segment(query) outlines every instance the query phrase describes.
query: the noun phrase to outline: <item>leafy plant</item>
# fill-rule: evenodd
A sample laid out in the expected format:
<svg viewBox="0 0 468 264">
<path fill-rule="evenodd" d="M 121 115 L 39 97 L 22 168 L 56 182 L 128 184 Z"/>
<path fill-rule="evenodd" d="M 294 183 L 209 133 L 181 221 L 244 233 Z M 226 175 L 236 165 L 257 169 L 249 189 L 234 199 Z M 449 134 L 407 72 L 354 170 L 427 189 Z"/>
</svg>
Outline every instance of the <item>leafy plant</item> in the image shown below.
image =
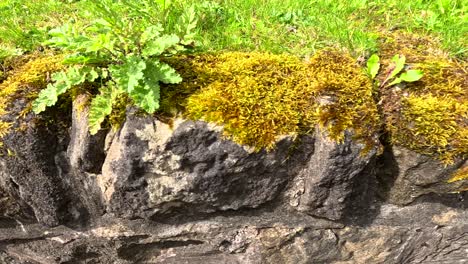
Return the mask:
<svg viewBox="0 0 468 264">
<path fill-rule="evenodd" d="M 101 82 L 100 94 L 93 98 L 90 105 L 89 120 L 90 133 L 94 134 L 101 128 L 101 124 L 112 111 L 116 98 L 122 94 L 126 94 L 133 100 L 134 104 L 149 113 L 153 113 L 159 108 L 160 90 L 159 83 L 178 83 L 183 80 L 174 69 L 161 61 L 161 57 L 175 54 L 185 50 L 188 43 L 193 43 L 193 30 L 196 24 L 193 8 L 187 9 L 180 19 L 181 23 L 174 33 L 167 33 L 158 18 L 160 13 L 155 12 L 150 0 L 141 1 L 131 0 L 105 0 L 101 1 L 88 1 L 90 16 L 97 18 L 84 27 L 78 24 L 69 23 L 50 31 L 51 38 L 44 44 L 72 53 L 63 61 L 70 66 L 64 71 L 56 73 L 51 76 L 53 83 L 39 93 L 38 97 L 33 103 L 33 111 L 38 114 L 56 103 L 59 96 L 74 86 L 89 82 Z M 166 14 L 165 4 L 159 11 Z"/>
<path fill-rule="evenodd" d="M 382 82 L 377 84 L 381 88 L 389 87 L 398 84 L 402 82 L 413 82 L 417 81 L 423 77 L 423 72 L 420 70 L 408 69 L 406 71 L 405 66 L 406 59 L 404 55 L 397 55 L 392 58 L 391 63 L 387 69 L 386 72 L 385 78 Z M 367 71 L 371 79 L 375 79 L 379 71 L 381 66 L 380 62 L 380 58 L 375 53 L 367 60 Z"/>
</svg>

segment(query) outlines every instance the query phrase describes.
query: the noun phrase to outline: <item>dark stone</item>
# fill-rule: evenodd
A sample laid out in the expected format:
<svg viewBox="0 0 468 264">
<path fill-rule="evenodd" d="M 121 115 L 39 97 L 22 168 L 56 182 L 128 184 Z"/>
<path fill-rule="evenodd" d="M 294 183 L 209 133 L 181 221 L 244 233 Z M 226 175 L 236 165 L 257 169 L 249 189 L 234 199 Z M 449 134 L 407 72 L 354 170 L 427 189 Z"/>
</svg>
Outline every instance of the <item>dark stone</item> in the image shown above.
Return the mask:
<svg viewBox="0 0 468 264">
<path fill-rule="evenodd" d="M 88 132 L 86 98 L 80 96 L 71 108 L 73 113 L 60 113 L 52 109 L 40 117 L 28 114 L 20 129 L 20 121 L 10 116 L 4 117 L 15 123 L 15 131 L 4 138 L 5 147 L 0 160 L 0 263 L 12 264 L 139 263 L 273 263 L 396 263 L 468 263 L 468 193 L 459 191 L 466 187 L 467 181 L 450 184 L 446 182 L 457 169 L 467 164 L 462 160 L 451 166 L 444 166 L 430 158 L 405 149 L 387 146 L 380 156 L 375 149 L 362 156 L 363 145 L 353 141 L 349 132 L 340 145 L 327 139 L 322 132 L 297 138 L 283 137 L 273 151 L 254 152 L 223 137 L 220 128 L 204 122 L 175 119 L 173 127 L 130 109 L 124 124 L 118 132 L 104 130 L 92 137 Z M 52 124 L 46 120 L 57 120 L 60 115 L 70 115 L 72 119 Z"/>
<path fill-rule="evenodd" d="M 301 170 L 294 182 L 295 186 L 289 191 L 292 198 L 290 203 L 299 210 L 315 216 L 324 217 L 333 220 L 339 220 L 343 218 L 346 207 L 351 196 L 367 184 L 369 177 L 374 177 L 375 157 L 376 149 L 369 150 L 369 153 L 363 153 L 364 145 L 357 143 L 351 139 L 351 134 L 347 133 L 342 143 L 335 143 L 322 134 L 324 133 L 317 130 L 315 140 L 315 151 L 308 161 L 307 167 Z"/>
<path fill-rule="evenodd" d="M 451 165 L 447 165 L 443 164 L 439 161 L 427 156 L 419 154 L 407 149 L 399 147 L 392 147 L 392 153 L 386 159 L 387 166 L 381 166 L 379 172 L 379 177 L 390 179 L 393 178 L 391 186 L 389 186 L 389 193 L 388 198 L 391 203 L 404 205 L 413 202 L 417 197 L 431 193 L 437 193 L 441 194 L 455 192 L 468 188 L 468 181 L 461 181 L 447 185 L 447 182 L 455 171 L 463 166 L 468 166 L 468 160 L 460 160 Z"/>
<path fill-rule="evenodd" d="M 158 219 L 158 215 L 210 213 L 218 211 L 235 210 L 242 208 L 255 208 L 275 199 L 290 180 L 305 163 L 313 150 L 309 145 L 303 144 L 297 152 L 291 151 L 295 143 L 288 137 L 280 141 L 273 152 L 261 151 L 257 153 L 251 151 L 228 140 L 222 139 L 220 133 L 203 122 L 183 121 L 176 123 L 173 132 L 166 124 L 147 118 L 129 116 L 125 124 L 113 141 L 103 168 L 103 180 L 100 185 L 108 200 L 110 211 L 124 217 L 131 218 L 140 217 Z M 301 153 L 300 158 L 294 153 Z"/>
</svg>

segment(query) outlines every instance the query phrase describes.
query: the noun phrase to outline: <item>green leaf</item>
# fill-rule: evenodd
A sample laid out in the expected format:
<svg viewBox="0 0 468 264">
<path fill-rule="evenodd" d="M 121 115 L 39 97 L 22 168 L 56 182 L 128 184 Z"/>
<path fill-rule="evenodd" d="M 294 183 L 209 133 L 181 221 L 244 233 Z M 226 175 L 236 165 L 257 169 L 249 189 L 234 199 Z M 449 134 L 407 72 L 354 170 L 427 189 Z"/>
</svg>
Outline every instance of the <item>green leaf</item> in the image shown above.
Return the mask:
<svg viewBox="0 0 468 264">
<path fill-rule="evenodd" d="M 159 107 L 160 92 L 160 88 L 159 84 L 152 83 L 151 85 L 146 84 L 135 89 L 129 94 L 134 101 L 137 106 L 143 109 L 148 113 L 154 113 Z"/>
<path fill-rule="evenodd" d="M 57 79 L 57 81 L 62 81 L 66 83 L 67 87 L 66 89 L 72 88 L 71 87 L 82 83 L 85 82 L 86 78 L 86 70 L 82 70 L 82 68 L 77 67 L 73 67 L 68 69 L 64 76 L 60 76 L 60 79 Z M 63 91 L 58 91 L 60 95 L 61 94 L 67 90 Z"/>
<path fill-rule="evenodd" d="M 420 70 L 409 70 L 407 71 L 402 73 L 399 77 L 400 78 L 404 81 L 407 82 L 413 82 L 417 81 L 423 77 L 423 72 Z"/>
<path fill-rule="evenodd" d="M 76 53 L 78 54 L 73 54 L 66 57 L 62 63 L 65 64 L 73 64 L 71 65 L 78 64 L 84 65 L 87 64 L 98 64 L 106 62 L 108 60 L 105 58 L 98 57 L 91 55 L 92 56 L 88 56 L 88 54 L 84 55 L 85 54 Z"/>
<path fill-rule="evenodd" d="M 146 44 L 142 51 L 142 55 L 147 57 L 154 56 L 158 56 L 168 49 L 178 44 L 180 40 L 178 36 L 174 34 L 170 34 L 172 35 L 164 35 L 155 39 L 151 42 L 146 43 Z"/>
<path fill-rule="evenodd" d="M 87 78 L 91 79 L 96 76 L 97 72 L 93 72 L 92 68 L 86 67 L 81 67 L 75 66 L 63 71 L 52 74 L 51 79 L 56 82 L 48 85 L 45 89 L 41 90 L 39 94 L 37 99 L 32 103 L 33 111 L 37 114 L 44 111 L 46 107 L 55 105 L 58 99 L 58 96 L 64 93 L 69 89 L 86 81 Z"/>
<path fill-rule="evenodd" d="M 99 78 L 101 70 L 98 67 L 97 69 L 90 67 L 86 67 L 82 68 L 83 75 L 84 74 L 87 81 L 92 82 Z"/>
<path fill-rule="evenodd" d="M 168 84 L 174 84 L 179 83 L 183 80 L 178 73 L 171 67 L 165 63 L 161 63 L 157 60 L 148 61 L 147 68 L 144 72 L 145 77 L 147 81 L 148 85 L 157 84 L 161 82 Z"/>
<path fill-rule="evenodd" d="M 181 76 L 171 67 L 169 65 L 162 63 L 164 64 L 160 64 L 159 73 L 159 78 L 163 83 L 170 84 L 176 84 L 181 82 L 182 80 Z"/>
<path fill-rule="evenodd" d="M 58 97 L 56 89 L 56 87 L 51 84 L 49 84 L 45 89 L 41 90 L 39 94 L 37 99 L 32 103 L 32 109 L 34 113 L 38 114 L 44 111 L 45 111 L 46 107 L 51 106 L 53 106 L 57 101 Z"/>
<path fill-rule="evenodd" d="M 402 79 L 401 78 L 397 78 L 395 79 L 390 83 L 387 85 L 388 87 L 393 85 L 398 84 L 402 82 Z"/>
<path fill-rule="evenodd" d="M 143 71 L 146 67 L 145 61 L 141 58 L 135 55 L 129 55 L 124 63 L 120 65 L 112 65 L 109 67 L 109 71 L 113 80 L 114 80 L 117 85 L 117 87 L 123 91 L 130 93 L 139 85 L 139 81 L 143 78 Z"/>
<path fill-rule="evenodd" d="M 404 55 L 399 55 L 397 54 L 392 58 L 393 66 L 394 67 L 390 74 L 390 75 L 387 79 L 389 80 L 393 78 L 399 73 L 403 70 L 405 63 L 406 59 Z"/>
<path fill-rule="evenodd" d="M 141 35 L 140 42 L 143 44 L 141 45 L 145 45 L 148 41 L 153 40 L 156 38 L 158 38 L 163 31 L 164 30 L 161 24 L 158 24 L 147 27 Z"/>
<path fill-rule="evenodd" d="M 112 113 L 112 106 L 118 92 L 110 86 L 101 87 L 101 94 L 97 95 L 91 102 L 90 107 L 88 118 L 89 130 L 92 135 L 96 134 L 101 128 L 101 124 L 105 119 L 108 116 Z"/>
<path fill-rule="evenodd" d="M 379 58 L 377 54 L 373 54 L 368 60 L 367 63 L 367 70 L 371 78 L 374 79 L 378 72 L 380 68 Z"/>
</svg>

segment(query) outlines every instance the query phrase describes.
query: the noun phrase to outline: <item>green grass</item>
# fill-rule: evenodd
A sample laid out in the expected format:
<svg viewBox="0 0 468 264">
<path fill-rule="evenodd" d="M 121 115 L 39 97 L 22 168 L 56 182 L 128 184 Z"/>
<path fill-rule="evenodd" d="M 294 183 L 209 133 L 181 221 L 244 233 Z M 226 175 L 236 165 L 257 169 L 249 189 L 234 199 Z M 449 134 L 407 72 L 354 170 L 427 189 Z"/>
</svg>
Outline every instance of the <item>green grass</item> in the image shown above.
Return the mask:
<svg viewBox="0 0 468 264">
<path fill-rule="evenodd" d="M 354 56 L 367 55 L 378 50 L 379 33 L 400 30 L 435 38 L 440 40 L 442 48 L 455 57 L 466 58 L 468 21 L 466 13 L 468 6 L 465 0 L 415 0 L 411 1 L 391 0 L 273 0 L 205 0 L 183 1 L 155 0 L 154 8 L 159 8 L 159 17 L 163 17 L 166 28 L 174 27 L 178 17 L 193 4 L 199 21 L 197 32 L 198 48 L 203 51 L 235 50 L 240 51 L 256 50 L 277 53 L 291 53 L 300 56 L 307 56 L 327 47 L 333 47 L 349 50 Z M 26 50 L 36 49 L 47 37 L 46 31 L 69 20 L 84 20 L 86 1 L 20 0 L 0 0 L 0 16 L 2 20 L 0 27 L 0 45 L 14 46 Z M 162 5 L 169 7 L 163 11 Z"/>
<path fill-rule="evenodd" d="M 52 28 L 74 18 L 76 19 L 75 5 L 64 1 L 44 0 L 33 0 L 29 1 L 17 0 L 0 0 L 0 15 L 2 22 L 0 25 L 0 45 L 10 47 L 19 48 L 26 51 L 35 49 L 41 45 L 41 43 L 47 39 L 47 32 Z"/>
<path fill-rule="evenodd" d="M 462 57 L 466 55 L 467 18 L 466 13 L 467 5 L 463 6 L 463 1 L 411 1 L 389 0 L 368 1 L 364 0 L 335 1 L 321 0 L 312 1 L 308 0 L 265 0 L 261 1 L 245 0 L 226 0 L 224 1 L 196 1 L 199 15 L 201 15 L 199 38 L 203 48 L 215 50 L 258 50 L 271 51 L 276 53 L 285 52 L 301 55 L 313 53 L 319 49 L 332 46 L 344 48 L 357 55 L 377 51 L 378 33 L 398 29 L 424 35 L 430 35 L 441 40 L 442 47 L 454 55 Z"/>
</svg>

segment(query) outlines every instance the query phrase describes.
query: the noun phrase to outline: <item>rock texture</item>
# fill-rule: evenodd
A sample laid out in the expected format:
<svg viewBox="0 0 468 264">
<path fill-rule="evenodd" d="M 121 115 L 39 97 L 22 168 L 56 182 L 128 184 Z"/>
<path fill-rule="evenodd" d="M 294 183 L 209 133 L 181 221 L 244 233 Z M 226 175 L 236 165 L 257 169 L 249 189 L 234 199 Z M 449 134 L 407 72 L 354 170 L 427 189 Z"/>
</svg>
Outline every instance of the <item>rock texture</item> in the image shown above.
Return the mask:
<svg viewBox="0 0 468 264">
<path fill-rule="evenodd" d="M 468 163 L 461 161 L 447 168 L 436 161 L 403 148 L 386 146 L 381 155 L 376 148 L 363 154 L 363 146 L 352 140 L 351 132 L 340 145 L 328 140 L 325 133 L 318 130 L 312 135 L 299 138 L 285 137 L 279 140 L 274 151 L 254 152 L 223 137 L 220 128 L 203 122 L 178 119 L 170 126 L 151 117 L 141 115 L 130 109 L 125 122 L 118 131 L 102 131 L 93 137 L 87 133 L 87 108 L 81 109 L 87 97 L 79 97 L 74 103 L 71 122 L 60 125 L 34 119 L 24 128 L 6 136 L 4 152 L 0 159 L 0 263 L 24 264 L 33 263 L 336 263 L 468 263 L 468 194 L 459 191 L 467 188 L 467 182 L 445 183 L 453 172 Z"/>
</svg>

